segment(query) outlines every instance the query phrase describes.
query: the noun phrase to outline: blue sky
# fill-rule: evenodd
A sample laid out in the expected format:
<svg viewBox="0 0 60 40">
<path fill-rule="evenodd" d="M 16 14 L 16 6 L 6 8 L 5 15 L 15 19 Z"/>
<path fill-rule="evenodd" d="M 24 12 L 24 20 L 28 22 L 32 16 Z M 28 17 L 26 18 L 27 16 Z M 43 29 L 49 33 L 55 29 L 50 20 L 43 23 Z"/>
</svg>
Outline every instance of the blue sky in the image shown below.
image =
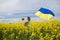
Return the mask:
<svg viewBox="0 0 60 40">
<path fill-rule="evenodd" d="M 16 18 L 24 16 L 30 16 L 34 16 L 34 13 L 39 9 L 42 7 L 45 8 L 52 10 L 55 14 L 55 19 L 60 19 L 60 0 L 0 0 L 0 19 L 11 18 Z M 29 14 L 30 14 L 31 15 L 29 15 Z"/>
</svg>

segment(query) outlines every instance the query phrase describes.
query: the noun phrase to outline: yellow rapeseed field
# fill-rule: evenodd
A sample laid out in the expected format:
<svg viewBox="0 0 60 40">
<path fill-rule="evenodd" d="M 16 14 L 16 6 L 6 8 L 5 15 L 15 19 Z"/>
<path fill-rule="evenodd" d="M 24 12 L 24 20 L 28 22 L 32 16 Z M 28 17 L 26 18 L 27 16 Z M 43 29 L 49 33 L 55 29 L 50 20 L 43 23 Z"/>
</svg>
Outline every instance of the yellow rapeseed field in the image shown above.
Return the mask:
<svg viewBox="0 0 60 40">
<path fill-rule="evenodd" d="M 28 26 L 24 26 L 24 24 L 22 23 L 0 23 L 0 40 L 60 40 L 60 20 L 52 20 L 54 21 L 44 22 L 46 21 L 42 22 L 41 22 L 36 21 L 38 22 L 34 21 L 36 22 L 31 22 Z"/>
</svg>

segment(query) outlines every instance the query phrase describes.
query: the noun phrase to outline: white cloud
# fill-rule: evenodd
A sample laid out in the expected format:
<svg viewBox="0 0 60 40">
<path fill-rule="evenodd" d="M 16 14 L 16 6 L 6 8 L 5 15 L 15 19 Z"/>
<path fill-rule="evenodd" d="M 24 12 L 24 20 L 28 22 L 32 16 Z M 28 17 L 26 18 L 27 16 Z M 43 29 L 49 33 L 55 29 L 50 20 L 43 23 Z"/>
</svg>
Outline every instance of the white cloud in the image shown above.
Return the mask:
<svg viewBox="0 0 60 40">
<path fill-rule="evenodd" d="M 0 16 L 0 19 L 4 18 L 4 16 Z"/>
<path fill-rule="evenodd" d="M 60 10 L 59 6 L 60 8 L 59 4 L 60 6 L 59 1 L 60 0 L 0 0 L 0 12 L 11 12 L 20 10 L 24 11 L 25 10 L 37 10 L 41 7 L 49 8 L 50 9 L 54 11 L 55 12 L 60 12 L 57 10 Z"/>
<path fill-rule="evenodd" d="M 14 15 L 12 13 L 8 13 L 7 15 Z"/>
<path fill-rule="evenodd" d="M 2 3 L 0 3 L 0 12 L 10 12 L 14 10 L 14 7 L 16 6 L 19 0 L 9 0 L 9 1 L 8 0 L 6 1 L 5 2 L 3 0 Z M 4 3 L 3 2 L 4 2 Z"/>
<path fill-rule="evenodd" d="M 29 10 L 34 11 L 35 11 L 39 9 L 41 7 L 47 8 L 51 10 L 55 13 L 60 13 L 60 0 L 0 0 L 0 15 L 4 16 L 5 14 L 5 16 L 8 15 L 12 15 L 12 12 L 13 13 L 18 11 L 21 12 L 26 12 L 31 11 Z M 27 11 L 27 10 L 28 10 L 29 11 Z M 10 14 L 10 13 L 11 13 L 11 14 Z"/>
</svg>

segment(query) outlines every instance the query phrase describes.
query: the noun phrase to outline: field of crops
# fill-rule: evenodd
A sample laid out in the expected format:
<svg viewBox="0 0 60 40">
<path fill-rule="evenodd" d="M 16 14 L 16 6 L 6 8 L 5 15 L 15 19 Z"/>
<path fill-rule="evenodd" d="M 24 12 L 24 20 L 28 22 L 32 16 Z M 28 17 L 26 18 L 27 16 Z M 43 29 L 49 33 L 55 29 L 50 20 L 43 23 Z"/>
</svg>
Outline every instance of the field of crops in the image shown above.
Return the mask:
<svg viewBox="0 0 60 40">
<path fill-rule="evenodd" d="M 52 20 L 54 21 L 46 22 L 38 22 L 34 21 L 36 22 L 31 22 L 28 26 L 24 26 L 24 23 L 0 23 L 0 40 L 60 40 L 60 20 Z"/>
</svg>

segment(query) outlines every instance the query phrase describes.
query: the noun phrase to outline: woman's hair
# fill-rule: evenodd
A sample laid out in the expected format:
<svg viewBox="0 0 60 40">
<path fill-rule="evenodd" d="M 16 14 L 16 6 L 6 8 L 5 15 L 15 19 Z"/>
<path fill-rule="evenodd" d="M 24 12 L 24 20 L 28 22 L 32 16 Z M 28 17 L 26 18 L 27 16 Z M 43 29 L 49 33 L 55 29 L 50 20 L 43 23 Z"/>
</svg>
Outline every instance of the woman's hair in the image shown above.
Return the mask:
<svg viewBox="0 0 60 40">
<path fill-rule="evenodd" d="M 30 21 L 30 17 L 27 17 L 27 20 Z"/>
<path fill-rule="evenodd" d="M 20 19 L 23 20 L 24 20 L 24 18 Z"/>
</svg>

